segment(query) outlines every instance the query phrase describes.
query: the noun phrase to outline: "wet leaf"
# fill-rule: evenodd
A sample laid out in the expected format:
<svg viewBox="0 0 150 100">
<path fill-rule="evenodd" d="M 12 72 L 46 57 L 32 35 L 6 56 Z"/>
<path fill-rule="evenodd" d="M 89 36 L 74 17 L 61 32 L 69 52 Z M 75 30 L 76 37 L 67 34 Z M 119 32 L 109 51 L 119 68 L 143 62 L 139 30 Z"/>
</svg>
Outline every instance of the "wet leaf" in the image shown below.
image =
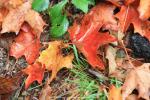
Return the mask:
<svg viewBox="0 0 150 100">
<path fill-rule="evenodd" d="M 44 76 L 45 66 L 43 66 L 38 62 L 33 63 L 35 64 L 30 65 L 26 68 L 23 70 L 22 71 L 28 75 L 28 76 L 25 82 L 25 89 L 27 89 L 30 85 L 32 83 L 35 81 L 38 81 L 39 84 L 41 84 Z"/>
<path fill-rule="evenodd" d="M 141 36 L 145 36 L 146 38 L 150 40 L 150 29 L 149 25 L 150 27 L 150 22 L 148 21 L 143 21 L 139 18 L 139 14 L 138 12 L 134 7 L 130 6 L 122 6 L 120 12 L 116 14 L 116 17 L 119 19 L 120 27 L 122 31 L 122 32 L 126 32 L 130 25 L 132 23 L 134 27 L 134 31 L 135 33 L 138 32 Z"/>
<path fill-rule="evenodd" d="M 89 13 L 85 15 L 81 22 L 81 24 L 79 24 L 75 21 L 73 25 L 73 26 L 70 27 L 68 31 L 70 34 L 70 38 L 72 41 L 84 55 L 87 59 L 90 64 L 95 68 L 96 67 L 100 69 L 104 69 L 104 66 L 103 61 L 96 55 L 98 54 L 97 51 L 99 47 L 105 44 L 107 44 L 116 40 L 115 37 L 114 37 L 107 32 L 103 33 L 99 32 L 100 28 L 102 28 L 102 26 L 109 28 L 114 29 L 118 26 L 116 26 L 116 21 L 113 16 L 113 9 L 115 9 L 115 7 L 113 5 L 109 4 L 105 4 L 101 3 L 93 8 Z"/>
<path fill-rule="evenodd" d="M 40 41 L 40 40 L 36 38 L 34 34 L 35 34 L 31 27 L 28 25 L 25 24 L 21 27 L 25 28 L 21 30 L 19 34 L 15 39 L 15 43 L 14 41 L 10 48 L 10 56 L 13 56 L 18 59 L 19 58 L 24 55 L 28 63 L 31 64 L 34 62 L 39 55 Z M 25 29 L 26 27 L 26 31 Z"/>
</svg>

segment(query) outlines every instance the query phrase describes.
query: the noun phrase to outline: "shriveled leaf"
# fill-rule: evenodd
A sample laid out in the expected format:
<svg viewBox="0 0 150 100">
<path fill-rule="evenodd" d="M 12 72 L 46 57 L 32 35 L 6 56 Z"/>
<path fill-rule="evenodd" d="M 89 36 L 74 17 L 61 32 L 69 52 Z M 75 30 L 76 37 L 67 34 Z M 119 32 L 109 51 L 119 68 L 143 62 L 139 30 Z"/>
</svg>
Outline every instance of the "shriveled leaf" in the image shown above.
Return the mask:
<svg viewBox="0 0 150 100">
<path fill-rule="evenodd" d="M 144 36 L 148 39 L 150 40 L 150 29 L 149 25 L 150 27 L 150 22 L 148 21 L 142 21 L 139 17 L 138 11 L 133 7 L 131 6 L 126 7 L 128 6 L 122 6 L 120 12 L 116 14 L 116 17 L 119 19 L 120 27 L 122 31 L 122 32 L 126 32 L 129 27 L 130 24 L 132 23 L 134 26 L 134 32 L 138 32 L 140 35 Z"/>
<path fill-rule="evenodd" d="M 48 8 L 49 4 L 49 0 L 34 0 L 32 4 L 32 8 L 35 10 L 40 12 L 46 10 Z"/>
<path fill-rule="evenodd" d="M 38 81 L 39 84 L 41 84 L 44 76 L 45 66 L 43 66 L 38 62 L 33 63 L 35 64 L 30 65 L 22 71 L 28 75 L 28 76 L 25 82 L 25 89 L 27 89 L 30 85 L 32 83 L 35 81 Z"/>
<path fill-rule="evenodd" d="M 100 33 L 99 31 L 102 26 L 103 26 L 106 28 L 116 29 L 116 25 L 117 23 L 113 16 L 113 11 L 115 8 L 113 5 L 109 4 L 106 3 L 106 4 L 101 3 L 93 8 L 89 13 L 85 15 L 81 22 L 81 24 L 79 24 L 75 21 L 73 25 L 73 26 L 70 27 L 68 31 L 70 33 L 70 37 L 72 41 L 84 55 L 87 59 L 88 61 L 94 68 L 97 67 L 100 69 L 104 69 L 104 65 L 102 61 L 97 55 L 98 54 L 97 51 L 99 47 L 105 44 L 107 44 L 116 40 L 115 37 L 114 37 L 107 32 L 105 33 Z"/>
<path fill-rule="evenodd" d="M 34 34 L 35 34 L 32 30 L 32 29 L 29 25 L 25 25 L 24 23 L 23 27 L 26 27 L 26 31 L 25 29 L 20 31 L 19 35 L 15 38 L 15 42 L 11 45 L 10 50 L 10 56 L 13 56 L 17 58 L 17 59 L 22 56 L 24 55 L 28 63 L 31 64 L 34 62 L 39 55 L 40 41 L 40 40 L 36 38 Z"/>
<path fill-rule="evenodd" d="M 74 4 L 76 8 L 80 9 L 81 10 L 85 13 L 89 12 L 88 11 L 88 5 L 90 4 L 94 4 L 94 1 L 92 0 L 72 0 L 72 2 L 71 0 L 72 4 Z"/>
<path fill-rule="evenodd" d="M 140 4 L 138 8 L 138 9 L 140 16 L 141 19 L 145 20 L 149 18 L 150 18 L 150 1 L 148 0 L 140 0 Z"/>
<path fill-rule="evenodd" d="M 52 24 L 50 32 L 51 36 L 57 38 L 55 37 L 60 37 L 65 34 L 68 28 L 69 24 L 69 22 L 65 14 L 63 14 L 63 11 L 62 11 L 65 6 L 67 2 L 67 0 L 64 0 L 55 5 L 51 8 L 50 7 L 49 13 L 51 21 L 51 25 Z"/>
<path fill-rule="evenodd" d="M 150 79 L 149 81 L 150 73 L 150 63 L 146 63 L 144 64 L 139 67 L 133 69 L 128 73 L 126 77 L 125 82 L 122 88 L 122 93 L 123 99 L 127 98 L 132 92 L 134 89 L 137 89 L 139 94 L 138 98 L 139 97 L 141 97 L 147 100 L 149 100 L 149 96 L 150 96 L 149 92 L 150 92 L 149 90 L 150 86 Z"/>
<path fill-rule="evenodd" d="M 115 57 L 116 59 L 116 49 L 111 46 L 108 46 L 106 53 L 106 58 L 108 59 L 109 65 L 109 74 L 110 74 L 114 73 L 117 67 L 116 61 Z"/>
<path fill-rule="evenodd" d="M 4 94 L 11 93 L 16 90 L 19 86 L 21 84 L 19 84 L 22 77 L 22 73 L 21 72 L 17 74 L 11 78 L 8 78 L 0 77 L 0 94 Z"/>
<path fill-rule="evenodd" d="M 45 65 L 47 70 L 52 71 L 52 74 L 50 78 L 50 83 L 56 76 L 58 71 L 63 68 L 65 67 L 68 68 L 72 68 L 72 61 L 74 57 L 74 55 L 72 54 L 65 56 L 64 57 L 61 51 L 62 48 L 67 47 L 62 41 L 52 41 L 54 42 L 50 42 L 49 45 L 49 46 L 46 50 L 42 51 L 38 60 L 40 62 L 44 65 Z"/>
<path fill-rule="evenodd" d="M 111 85 L 109 89 L 109 93 L 108 100 L 122 100 L 121 89 L 122 88 L 117 88 L 113 85 Z"/>
<path fill-rule="evenodd" d="M 23 24 L 25 17 L 25 16 L 28 12 L 31 7 L 31 6 L 30 2 L 25 2 L 25 3 L 18 7 L 14 9 L 10 9 L 12 10 L 10 11 L 9 12 L 5 19 L 3 20 L 1 33 L 10 32 L 14 32 L 18 33 L 22 24 Z"/>
</svg>

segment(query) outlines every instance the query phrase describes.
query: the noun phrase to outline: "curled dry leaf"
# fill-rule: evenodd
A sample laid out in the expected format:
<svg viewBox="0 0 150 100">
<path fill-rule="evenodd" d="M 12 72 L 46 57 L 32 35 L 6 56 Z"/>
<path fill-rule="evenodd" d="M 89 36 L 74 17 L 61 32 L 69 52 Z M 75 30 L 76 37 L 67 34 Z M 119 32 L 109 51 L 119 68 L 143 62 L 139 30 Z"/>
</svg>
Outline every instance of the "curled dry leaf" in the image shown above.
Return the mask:
<svg viewBox="0 0 150 100">
<path fill-rule="evenodd" d="M 137 67 L 133 69 L 128 73 L 126 77 L 125 82 L 122 88 L 122 92 L 123 100 L 124 100 L 131 94 L 134 89 L 137 89 L 139 93 L 139 96 L 137 97 L 141 97 L 147 100 L 149 100 L 149 96 L 150 96 L 149 94 L 150 90 L 149 92 L 150 88 L 150 79 L 149 81 L 150 73 L 150 63 L 144 63 L 146 64 L 141 65 L 143 66 Z"/>
<path fill-rule="evenodd" d="M 116 40 L 115 37 L 114 37 L 108 33 L 109 32 L 103 33 L 99 32 L 100 28 L 104 27 L 107 28 L 116 29 L 116 24 L 117 24 L 116 20 L 115 20 L 113 15 L 113 11 L 115 8 L 115 6 L 106 3 L 106 4 L 101 3 L 93 8 L 92 9 L 88 14 L 86 14 L 81 22 L 81 24 L 78 24 L 76 20 L 73 25 L 73 26 L 70 27 L 68 31 L 70 33 L 70 37 L 72 41 L 84 55 L 87 59 L 88 61 L 94 68 L 97 67 L 100 69 L 104 69 L 104 65 L 102 61 L 97 55 L 97 51 L 99 47 L 105 44 L 107 44 Z"/>
<path fill-rule="evenodd" d="M 109 91 L 108 100 L 122 100 L 121 92 L 121 88 L 117 88 L 113 85 L 111 85 L 109 89 Z"/>
<path fill-rule="evenodd" d="M 40 40 L 35 37 L 34 34 L 35 34 L 31 27 L 28 25 L 25 24 L 21 27 L 23 27 L 18 36 L 15 39 L 15 43 L 14 41 L 10 48 L 10 56 L 13 56 L 17 58 L 17 59 L 22 56 L 24 55 L 28 63 L 31 64 L 34 62 L 39 55 L 40 44 Z"/>
<path fill-rule="evenodd" d="M 132 23 L 134 27 L 134 32 L 138 32 L 141 36 L 145 36 L 146 38 L 150 40 L 150 22 L 148 21 L 143 21 L 139 18 L 139 14 L 138 12 L 134 7 L 130 6 L 122 6 L 120 12 L 116 14 L 116 17 L 119 19 L 120 27 L 122 31 L 122 32 L 126 32 L 129 27 L 130 24 Z"/>
<path fill-rule="evenodd" d="M 44 65 L 45 65 L 47 70 L 52 71 L 52 74 L 49 80 L 50 83 L 56 76 L 58 71 L 63 68 L 65 67 L 68 68 L 72 68 L 72 61 L 74 57 L 74 55 L 72 54 L 66 55 L 68 56 L 63 56 L 61 49 L 68 46 L 65 45 L 67 44 L 65 44 L 61 41 L 54 41 L 52 42 L 51 43 L 50 41 L 49 46 L 46 50 L 42 51 L 38 60 L 40 62 Z"/>
<path fill-rule="evenodd" d="M 42 66 L 41 63 L 37 62 L 36 62 L 33 64 L 28 66 L 26 69 L 22 70 L 24 73 L 28 74 L 28 76 L 25 82 L 25 89 L 27 89 L 30 85 L 32 83 L 35 81 L 38 81 L 39 84 L 41 84 L 44 76 L 45 66 Z"/>
<path fill-rule="evenodd" d="M 3 94 L 11 93 L 17 89 L 19 87 L 21 78 L 22 78 L 22 73 L 20 72 L 18 73 L 14 76 L 12 78 L 8 78 L 0 77 L 0 95 Z"/>
</svg>

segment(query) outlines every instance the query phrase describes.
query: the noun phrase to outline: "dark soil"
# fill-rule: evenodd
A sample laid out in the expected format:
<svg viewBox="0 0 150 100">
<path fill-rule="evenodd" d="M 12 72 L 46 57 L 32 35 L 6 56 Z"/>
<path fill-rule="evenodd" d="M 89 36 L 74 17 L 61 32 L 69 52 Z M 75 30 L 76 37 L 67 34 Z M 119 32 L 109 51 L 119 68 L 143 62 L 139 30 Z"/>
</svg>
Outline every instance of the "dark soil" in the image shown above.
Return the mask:
<svg viewBox="0 0 150 100">
<path fill-rule="evenodd" d="M 139 34 L 135 33 L 137 34 L 131 34 L 129 37 L 129 45 L 128 46 L 131 50 L 132 48 L 132 56 L 136 57 L 137 58 L 143 58 L 146 62 L 150 62 L 150 44 L 149 40 L 144 37 L 143 37 Z"/>
</svg>

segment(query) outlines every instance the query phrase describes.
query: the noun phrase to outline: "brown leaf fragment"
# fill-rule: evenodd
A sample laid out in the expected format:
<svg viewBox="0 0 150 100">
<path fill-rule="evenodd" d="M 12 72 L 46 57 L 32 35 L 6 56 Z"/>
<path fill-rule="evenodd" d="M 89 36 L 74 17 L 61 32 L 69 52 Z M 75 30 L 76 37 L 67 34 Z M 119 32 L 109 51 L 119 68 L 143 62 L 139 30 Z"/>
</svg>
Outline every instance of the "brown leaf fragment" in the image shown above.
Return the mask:
<svg viewBox="0 0 150 100">
<path fill-rule="evenodd" d="M 42 90 L 40 95 L 39 100 L 50 100 L 52 90 L 50 86 L 46 84 Z"/>
<path fill-rule="evenodd" d="M 19 87 L 19 83 L 21 82 L 19 82 L 22 77 L 22 73 L 21 72 L 19 73 L 15 76 L 11 78 L 8 78 L 0 77 L 0 95 L 3 94 L 11 93 L 12 92 L 18 88 Z"/>
<path fill-rule="evenodd" d="M 116 54 L 116 49 L 111 46 L 108 46 L 106 53 L 106 58 L 108 59 L 109 65 L 109 74 L 110 74 L 114 73 L 117 67 L 116 60 L 115 62 Z"/>
<path fill-rule="evenodd" d="M 127 74 L 125 81 L 125 82 L 122 88 L 122 92 L 123 100 L 124 100 L 131 94 L 134 89 L 137 89 L 139 93 L 138 97 L 145 98 L 143 99 L 149 100 L 150 93 L 149 95 L 150 89 L 150 78 L 149 80 L 150 76 L 150 63 L 145 63 L 141 66 L 133 69 Z"/>
<path fill-rule="evenodd" d="M 3 20 L 1 33 L 10 32 L 14 32 L 18 33 L 20 29 L 20 28 L 23 23 L 25 19 L 25 16 L 28 12 L 31 7 L 31 6 L 30 2 L 25 2 L 25 3 L 18 7 L 14 9 L 11 9 L 5 19 Z"/>
</svg>

